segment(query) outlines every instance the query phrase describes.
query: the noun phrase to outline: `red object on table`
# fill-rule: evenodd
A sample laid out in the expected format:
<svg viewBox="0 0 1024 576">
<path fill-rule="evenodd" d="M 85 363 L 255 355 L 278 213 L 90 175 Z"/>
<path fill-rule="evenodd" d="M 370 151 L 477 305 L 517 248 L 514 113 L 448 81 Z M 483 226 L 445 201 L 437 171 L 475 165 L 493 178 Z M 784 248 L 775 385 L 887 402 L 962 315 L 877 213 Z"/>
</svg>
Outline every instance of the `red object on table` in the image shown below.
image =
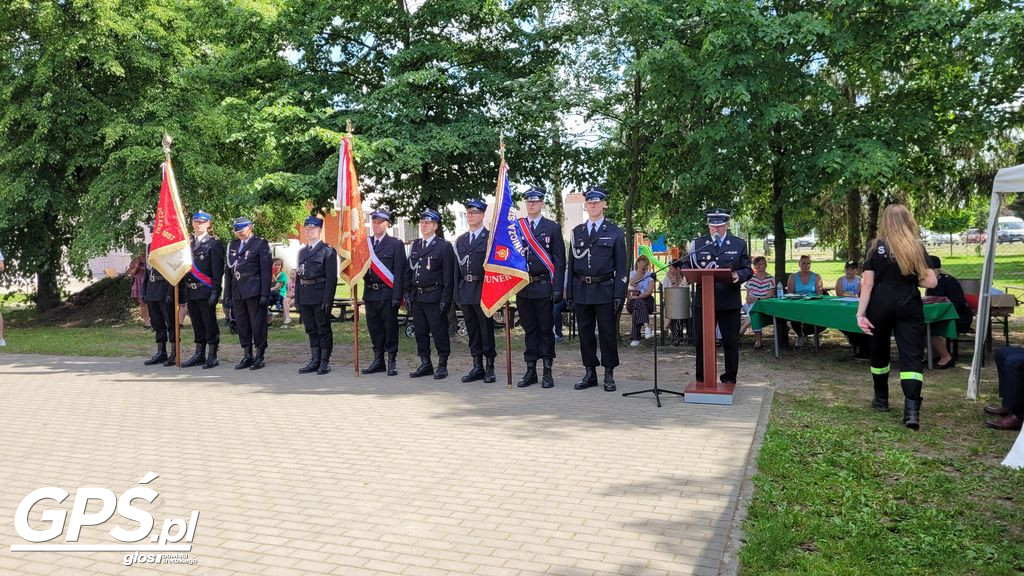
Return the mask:
<svg viewBox="0 0 1024 576">
<path fill-rule="evenodd" d="M 722 383 L 718 381 L 717 354 L 715 343 L 715 281 L 732 283 L 733 270 L 720 268 L 710 269 L 681 269 L 682 273 L 688 282 L 701 285 L 703 361 L 704 381 L 691 381 L 685 390 L 685 403 L 731 404 L 735 387 L 734 383 Z"/>
</svg>

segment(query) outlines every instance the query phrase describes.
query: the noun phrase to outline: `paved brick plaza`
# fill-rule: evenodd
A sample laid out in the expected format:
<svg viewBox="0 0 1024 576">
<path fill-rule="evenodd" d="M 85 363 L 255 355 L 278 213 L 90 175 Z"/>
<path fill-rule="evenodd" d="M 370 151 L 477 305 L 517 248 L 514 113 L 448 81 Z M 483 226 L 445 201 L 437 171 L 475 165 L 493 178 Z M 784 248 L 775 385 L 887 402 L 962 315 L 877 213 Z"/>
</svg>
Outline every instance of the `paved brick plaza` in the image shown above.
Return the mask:
<svg viewBox="0 0 1024 576">
<path fill-rule="evenodd" d="M 506 389 L 503 374 L 498 384 L 461 384 L 456 374 L 442 382 L 377 375 L 355 379 L 347 366 L 321 377 L 295 375 L 296 366 L 272 364 L 262 371 L 149 369 L 140 360 L 0 355 L 0 574 L 132 574 L 155 572 L 194 574 L 400 574 L 404 575 L 501 574 L 719 574 L 724 562 L 752 446 L 767 387 L 742 382 L 733 407 L 685 405 L 675 396 L 658 410 L 652 397 L 623 398 L 620 393 L 647 387 L 647 382 L 619 382 L 619 392 L 573 391 L 571 375 L 556 374 L 556 388 Z M 10 545 L 27 544 L 16 533 L 13 518 L 21 500 L 38 487 L 56 486 L 71 494 L 60 506 L 47 499 L 31 510 L 30 527 L 45 530 L 40 514 L 48 509 L 71 511 L 78 487 L 107 487 L 118 497 L 151 471 L 160 477 L 146 485 L 160 493 L 152 505 L 137 499 L 134 506 L 151 512 L 158 535 L 166 518 L 188 519 L 192 510 L 200 511 L 189 556 L 197 564 L 124 565 L 124 552 L 11 552 Z M 119 544 L 107 532 L 118 524 L 130 530 L 139 526 L 116 513 L 104 525 L 83 527 L 79 544 Z M 65 544 L 66 530 L 47 544 Z M 99 500 L 90 502 L 87 513 L 100 511 Z"/>
</svg>

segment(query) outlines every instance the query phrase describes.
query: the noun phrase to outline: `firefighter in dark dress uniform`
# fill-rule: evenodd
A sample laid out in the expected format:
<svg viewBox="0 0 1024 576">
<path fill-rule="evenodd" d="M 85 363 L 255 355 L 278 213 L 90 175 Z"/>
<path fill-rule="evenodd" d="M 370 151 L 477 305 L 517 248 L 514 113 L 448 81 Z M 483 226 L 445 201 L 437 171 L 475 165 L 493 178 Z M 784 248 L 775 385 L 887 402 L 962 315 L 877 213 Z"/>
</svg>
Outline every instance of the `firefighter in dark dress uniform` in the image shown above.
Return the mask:
<svg viewBox="0 0 1024 576">
<path fill-rule="evenodd" d="M 404 242 L 387 234 L 392 218 L 390 213 L 384 210 L 376 210 L 371 215 L 372 235 L 369 239 L 371 255 L 371 266 L 364 276 L 364 302 L 367 328 L 373 347 L 374 361 L 362 371 L 363 375 L 385 371 L 384 353 L 387 353 L 386 371 L 389 376 L 397 375 L 396 359 L 398 348 L 398 312 L 401 305 L 407 260 Z"/>
<path fill-rule="evenodd" d="M 527 240 L 527 258 L 530 283 L 516 294 L 516 307 L 520 323 L 525 332 L 525 347 L 524 356 L 527 366 L 526 372 L 516 386 L 525 387 L 538 382 L 536 367 L 538 359 L 543 359 L 542 388 L 553 388 L 552 364 L 555 354 L 555 339 L 553 331 L 553 306 L 561 301 L 566 260 L 565 244 L 559 224 L 542 216 L 545 194 L 543 189 L 532 187 L 525 192 L 527 215 L 525 225 L 527 231 L 533 238 Z"/>
<path fill-rule="evenodd" d="M 613 374 L 614 369 L 619 363 L 617 344 L 617 330 L 616 315 L 625 300 L 628 273 L 624 233 L 619 227 L 604 218 L 607 194 L 603 189 L 591 188 L 585 193 L 585 208 L 589 219 L 573 229 L 570 240 L 571 260 L 568 266 L 567 305 L 575 310 L 580 337 L 581 355 L 586 372 L 583 378 L 573 387 L 578 390 L 598 385 L 596 369 L 599 364 L 604 367 L 604 391 L 616 390 Z M 601 358 L 597 357 L 598 341 L 594 326 L 599 329 Z"/>
<path fill-rule="evenodd" d="M 240 217 L 233 220 L 233 227 L 236 237 L 229 245 L 226 261 L 227 268 L 225 294 L 232 302 L 240 344 L 245 354 L 235 368 L 256 370 L 265 367 L 264 355 L 267 345 L 267 316 L 270 297 L 272 263 L 269 244 L 262 238 L 253 234 L 251 219 Z"/>
<path fill-rule="evenodd" d="M 736 383 L 739 359 L 739 334 L 742 303 L 740 286 L 753 275 L 749 252 L 745 240 L 727 233 L 731 214 L 720 208 L 706 214 L 709 233 L 694 240 L 689 262 L 690 268 L 718 268 L 732 270 L 731 281 L 715 281 L 715 318 L 721 333 L 724 359 L 724 370 L 719 379 L 724 383 Z M 697 289 L 694 301 L 694 340 L 696 348 L 696 358 L 695 381 L 704 382 L 703 366 L 702 309 L 701 291 Z"/>
<path fill-rule="evenodd" d="M 188 311 L 193 329 L 196 348 L 194 355 L 182 363 L 182 367 L 190 367 L 200 365 L 205 369 L 216 367 L 219 363 L 218 356 L 220 333 L 216 315 L 217 304 L 221 294 L 224 266 L 225 248 L 220 239 L 210 234 L 212 216 L 200 210 L 193 215 L 192 220 L 194 235 L 191 244 L 193 267 L 183 280 Z"/>
<path fill-rule="evenodd" d="M 176 364 L 176 352 L 174 328 L 173 286 L 155 269 L 150 266 L 147 259 L 147 272 L 144 280 L 143 293 L 150 315 L 151 326 L 156 335 L 157 351 L 150 359 L 143 361 L 145 365 L 163 364 L 168 367 Z M 167 343 L 172 343 L 168 354 Z"/>
<path fill-rule="evenodd" d="M 323 220 L 311 215 L 304 221 L 303 232 L 306 245 L 299 251 L 295 283 L 295 300 L 299 308 L 300 318 L 308 338 L 311 352 L 311 360 L 297 371 L 301 374 L 315 372 L 320 375 L 329 373 L 331 368 L 329 362 L 333 348 L 333 335 L 330 312 L 333 306 L 338 280 L 338 260 L 336 250 L 321 240 Z"/>
<path fill-rule="evenodd" d="M 450 243 L 436 235 L 441 221 L 440 213 L 427 208 L 421 215 L 419 226 L 421 238 L 414 241 L 411 248 L 405 280 L 406 300 L 412 307 L 418 353 L 421 365 L 409 375 L 414 378 L 431 375 L 436 379 L 443 379 L 448 376 L 447 361 L 450 354 L 450 342 L 447 315 L 451 305 L 455 280 L 455 255 Z M 437 371 L 432 366 L 430 348 L 432 337 L 439 356 Z"/>
<path fill-rule="evenodd" d="M 484 264 L 489 238 L 489 230 L 483 226 L 483 221 L 486 205 L 482 200 L 476 199 L 465 202 L 467 220 L 470 229 L 455 240 L 454 246 L 457 259 L 456 274 L 457 285 L 456 294 L 456 301 L 462 311 L 468 335 L 470 352 L 473 359 L 473 368 L 461 378 L 461 382 L 471 382 L 483 379 L 488 384 L 496 381 L 494 370 L 495 346 L 494 329 L 490 318 L 485 315 L 480 303 L 484 276 Z"/>
</svg>

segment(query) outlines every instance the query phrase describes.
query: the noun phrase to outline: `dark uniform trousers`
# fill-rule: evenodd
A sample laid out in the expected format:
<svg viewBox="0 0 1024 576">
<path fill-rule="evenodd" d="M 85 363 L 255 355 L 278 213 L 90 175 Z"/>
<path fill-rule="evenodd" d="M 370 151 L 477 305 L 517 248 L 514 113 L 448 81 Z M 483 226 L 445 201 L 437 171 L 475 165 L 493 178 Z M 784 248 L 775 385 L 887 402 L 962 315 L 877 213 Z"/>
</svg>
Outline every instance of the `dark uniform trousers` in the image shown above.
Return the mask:
<svg viewBox="0 0 1024 576">
<path fill-rule="evenodd" d="M 417 344 L 417 352 L 420 357 L 430 357 L 431 337 L 440 356 L 448 357 L 451 351 L 448 321 L 441 313 L 441 303 L 451 304 L 453 297 L 453 290 L 455 279 L 455 254 L 449 242 L 434 236 L 429 247 L 424 247 L 422 239 L 414 240 L 410 251 L 409 264 L 405 272 L 404 286 L 408 293 L 407 302 L 411 303 Z"/>
<path fill-rule="evenodd" d="M 216 304 L 209 305 L 210 295 L 220 295 L 224 268 L 224 248 L 221 240 L 207 235 L 203 240 L 192 247 L 193 262 L 196 269 L 211 280 L 212 285 L 208 286 L 200 282 L 191 271 L 183 282 L 186 293 L 187 307 L 194 334 L 194 343 L 199 344 L 220 345 L 220 330 L 216 315 Z"/>
<path fill-rule="evenodd" d="M 337 284 L 338 274 L 337 254 L 334 248 L 323 242 L 319 242 L 311 249 L 308 245 L 300 250 L 296 272 L 295 298 L 299 307 L 300 319 L 305 330 L 311 348 L 318 348 L 329 356 L 333 348 L 333 332 L 328 312 L 332 306 Z"/>
<path fill-rule="evenodd" d="M 553 359 L 555 355 L 554 320 L 552 296 L 553 292 L 562 292 L 564 281 L 566 259 L 565 254 L 565 246 L 560 226 L 554 221 L 541 217 L 531 230 L 535 239 L 545 251 L 553 267 L 558 284 L 553 286 L 551 273 L 532 247 L 527 249 L 527 259 L 531 282 L 517 294 L 516 301 L 517 315 L 525 333 L 525 343 L 524 358 L 527 363 L 535 362 L 539 359 Z"/>
<path fill-rule="evenodd" d="M 174 307 L 172 302 L 173 288 L 156 269 L 149 268 L 144 282 L 143 293 L 150 315 L 150 322 L 155 334 L 156 343 L 161 344 L 174 341 Z"/>
<path fill-rule="evenodd" d="M 477 230 L 477 236 L 470 245 L 470 232 L 460 235 L 455 242 L 455 251 L 458 258 L 457 266 L 458 299 L 466 326 L 470 352 L 473 357 L 481 356 L 491 359 L 496 357 L 494 329 L 490 318 L 485 315 L 480 303 L 483 284 L 484 268 L 489 232 L 485 227 Z"/>
<path fill-rule="evenodd" d="M 398 309 L 393 306 L 393 302 L 401 299 L 403 292 L 403 285 L 406 267 L 405 245 L 401 240 L 386 235 L 372 248 L 379 261 L 390 270 L 393 277 L 393 286 L 389 287 L 376 273 L 372 267 L 364 277 L 364 305 L 367 329 L 372 343 L 375 356 L 385 353 L 398 354 Z"/>
<path fill-rule="evenodd" d="M 261 296 L 269 299 L 271 280 L 271 259 L 269 246 L 265 240 L 253 234 L 246 242 L 243 250 L 239 253 L 239 240 L 235 239 L 229 245 L 227 262 L 229 269 L 227 273 L 227 293 L 232 299 L 239 341 L 242 347 L 253 346 L 261 353 L 267 346 L 268 325 L 267 321 L 268 307 L 260 305 Z"/>
<path fill-rule="evenodd" d="M 624 300 L 628 272 L 626 259 L 624 234 L 621 228 L 605 219 L 594 235 L 589 232 L 589 221 L 575 227 L 571 237 L 572 262 L 567 264 L 569 271 L 568 287 L 571 292 L 566 296 L 574 301 L 575 311 L 580 337 L 581 356 L 585 367 L 593 368 L 599 365 L 611 370 L 619 365 L 616 313 L 614 299 Z M 598 346 L 601 352 L 600 362 L 597 356 Z M 599 337 L 594 331 L 595 327 L 600 331 Z"/>
<path fill-rule="evenodd" d="M 693 242 L 694 248 L 690 255 L 690 267 L 703 269 L 712 268 L 731 270 L 738 276 L 738 282 L 722 281 L 715 281 L 714 289 L 715 299 L 715 308 L 714 316 L 721 333 L 724 362 L 724 369 L 720 378 L 723 382 L 736 382 L 739 363 L 739 333 L 741 314 L 741 284 L 749 280 L 752 275 L 751 260 L 746 243 L 743 239 L 727 233 L 717 245 L 709 235 L 701 236 Z M 703 348 L 705 344 L 702 339 L 703 314 L 703 304 L 700 290 L 698 289 L 694 305 L 694 338 L 696 350 L 695 377 L 697 381 L 704 382 L 703 365 Z M 710 341 L 707 346 L 715 346 Z"/>
<path fill-rule="evenodd" d="M 920 293 L 916 286 L 910 286 L 881 282 L 874 285 L 867 311 L 865 315 L 874 326 L 874 334 L 870 337 L 871 365 L 874 373 L 888 369 L 890 364 L 890 346 L 891 338 L 895 338 L 898 351 L 901 380 L 921 380 L 924 366 L 923 356 L 926 344 L 926 330 Z M 907 379 L 907 373 L 916 375 Z"/>
</svg>

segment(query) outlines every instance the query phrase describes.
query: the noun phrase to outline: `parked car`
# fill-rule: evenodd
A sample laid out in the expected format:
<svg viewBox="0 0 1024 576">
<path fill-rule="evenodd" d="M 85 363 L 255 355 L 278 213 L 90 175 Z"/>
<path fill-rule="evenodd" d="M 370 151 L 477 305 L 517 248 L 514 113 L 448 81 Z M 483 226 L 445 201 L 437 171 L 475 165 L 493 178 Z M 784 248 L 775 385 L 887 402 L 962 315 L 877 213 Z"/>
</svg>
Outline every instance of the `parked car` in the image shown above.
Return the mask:
<svg viewBox="0 0 1024 576">
<path fill-rule="evenodd" d="M 934 245 L 957 244 L 959 243 L 959 238 L 957 235 L 950 233 L 940 233 L 932 232 L 928 239 L 929 244 Z"/>
<path fill-rule="evenodd" d="M 1024 222 L 1021 218 L 1009 216 L 1011 217 L 999 217 L 997 224 L 997 242 L 1001 243 L 1008 242 L 1024 241 Z"/>
<path fill-rule="evenodd" d="M 965 244 L 983 244 L 987 239 L 987 234 L 976 228 L 972 228 L 964 232 L 961 236 L 961 242 Z"/>
<path fill-rule="evenodd" d="M 794 248 L 814 248 L 818 242 L 818 239 L 813 235 L 807 235 L 795 239 L 793 244 Z"/>
</svg>

